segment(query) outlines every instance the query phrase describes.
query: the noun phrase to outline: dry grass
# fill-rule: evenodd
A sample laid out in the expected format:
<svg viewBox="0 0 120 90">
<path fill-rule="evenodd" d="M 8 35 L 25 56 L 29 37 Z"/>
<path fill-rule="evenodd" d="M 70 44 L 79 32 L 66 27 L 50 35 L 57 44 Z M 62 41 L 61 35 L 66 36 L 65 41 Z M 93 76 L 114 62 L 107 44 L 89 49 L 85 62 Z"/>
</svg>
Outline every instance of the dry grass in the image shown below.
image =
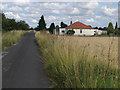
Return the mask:
<svg viewBox="0 0 120 90">
<path fill-rule="evenodd" d="M 7 49 L 9 47 L 16 43 L 16 42 L 22 38 L 22 36 L 26 34 L 27 33 L 29 32 L 21 30 L 17 31 L 19 30 L 15 31 L 16 30 L 12 31 L 9 31 L 2 34 L 2 49 L 3 51 Z"/>
<path fill-rule="evenodd" d="M 96 88 L 101 87 L 103 88 L 118 87 L 118 65 L 117 61 L 118 54 L 117 49 L 118 51 L 118 38 L 116 37 L 81 37 L 61 36 L 56 36 L 47 34 L 39 33 L 41 32 L 36 32 L 35 36 L 37 42 L 40 47 L 43 57 L 45 64 L 46 71 L 47 71 L 49 76 L 50 76 L 55 87 L 76 88 Z"/>
<path fill-rule="evenodd" d="M 55 36 L 58 37 L 60 41 L 57 42 L 61 42 L 62 39 L 64 39 L 64 42 L 62 43 L 70 43 L 71 47 L 75 47 L 76 50 L 84 49 L 84 53 L 88 53 L 88 58 L 94 58 L 98 60 L 99 61 L 103 60 L 106 61 L 106 60 L 108 61 L 109 57 L 112 62 L 114 62 L 114 65 L 115 63 L 117 68 L 118 62 L 118 37 L 79 37 L 63 36 Z M 109 56 L 108 58 L 108 54 L 110 54 L 110 58 Z M 109 50 L 110 47 L 110 52 Z M 77 54 L 77 51 L 76 52 Z"/>
</svg>

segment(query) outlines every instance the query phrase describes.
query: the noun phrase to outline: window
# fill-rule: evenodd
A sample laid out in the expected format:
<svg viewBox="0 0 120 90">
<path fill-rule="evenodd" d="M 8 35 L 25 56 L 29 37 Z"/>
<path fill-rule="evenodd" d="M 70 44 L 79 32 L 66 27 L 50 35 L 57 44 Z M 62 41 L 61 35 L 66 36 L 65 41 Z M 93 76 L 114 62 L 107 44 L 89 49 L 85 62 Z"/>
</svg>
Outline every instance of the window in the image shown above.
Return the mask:
<svg viewBox="0 0 120 90">
<path fill-rule="evenodd" d="M 62 30 L 62 34 L 63 33 L 66 31 Z"/>
<path fill-rule="evenodd" d="M 80 29 L 80 33 L 82 33 L 82 29 Z"/>
</svg>

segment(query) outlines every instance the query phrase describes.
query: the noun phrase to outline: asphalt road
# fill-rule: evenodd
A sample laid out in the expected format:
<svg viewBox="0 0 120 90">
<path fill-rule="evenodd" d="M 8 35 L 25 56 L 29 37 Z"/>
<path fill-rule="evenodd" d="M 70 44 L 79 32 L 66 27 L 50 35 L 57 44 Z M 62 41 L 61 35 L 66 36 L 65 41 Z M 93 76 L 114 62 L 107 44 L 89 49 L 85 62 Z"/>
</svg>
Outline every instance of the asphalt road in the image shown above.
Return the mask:
<svg viewBox="0 0 120 90">
<path fill-rule="evenodd" d="M 41 56 L 38 48 L 35 42 L 35 39 L 34 34 L 35 33 L 31 32 L 30 33 L 24 36 L 21 41 L 20 40 L 17 44 L 6 50 L 6 52 L 8 52 L 6 56 L 3 57 L 2 62 L 2 87 L 5 88 L 48 88 L 50 86 L 50 82 L 48 77 L 45 72 L 43 63 L 42 62 Z"/>
</svg>

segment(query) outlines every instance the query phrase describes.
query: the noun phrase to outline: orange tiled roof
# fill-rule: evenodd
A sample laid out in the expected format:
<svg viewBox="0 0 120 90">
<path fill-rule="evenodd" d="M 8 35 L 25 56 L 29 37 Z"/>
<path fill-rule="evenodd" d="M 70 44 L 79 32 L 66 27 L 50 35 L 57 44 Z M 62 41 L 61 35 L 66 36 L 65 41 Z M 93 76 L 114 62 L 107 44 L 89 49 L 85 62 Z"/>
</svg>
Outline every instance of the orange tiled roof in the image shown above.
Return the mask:
<svg viewBox="0 0 120 90">
<path fill-rule="evenodd" d="M 95 29 L 91 27 L 80 22 L 76 22 L 71 25 L 65 28 L 70 29 Z"/>
</svg>

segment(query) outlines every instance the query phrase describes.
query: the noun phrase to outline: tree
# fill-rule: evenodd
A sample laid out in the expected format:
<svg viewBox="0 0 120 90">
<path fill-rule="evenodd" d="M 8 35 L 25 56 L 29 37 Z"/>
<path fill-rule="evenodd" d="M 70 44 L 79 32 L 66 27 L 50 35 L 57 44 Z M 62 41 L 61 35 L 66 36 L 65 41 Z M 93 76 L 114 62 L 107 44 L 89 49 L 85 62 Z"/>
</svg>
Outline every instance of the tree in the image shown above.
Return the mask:
<svg viewBox="0 0 120 90">
<path fill-rule="evenodd" d="M 107 29 L 107 33 L 109 36 L 109 34 L 114 32 L 114 30 L 112 22 L 110 22 Z"/>
<path fill-rule="evenodd" d="M 49 30 L 50 33 L 53 34 L 53 30 L 55 29 L 55 24 L 53 23 L 51 23 Z"/>
<path fill-rule="evenodd" d="M 68 35 L 72 35 L 76 32 L 73 30 L 68 30 L 67 33 Z"/>
<path fill-rule="evenodd" d="M 20 20 L 22 21 L 17 22 L 16 25 L 16 29 L 19 30 L 25 30 L 29 29 L 29 25 L 24 21 Z"/>
<path fill-rule="evenodd" d="M 114 29 L 113 26 L 112 22 L 110 22 L 108 26 L 109 29 Z"/>
<path fill-rule="evenodd" d="M 116 21 L 115 29 L 119 28 L 118 27 L 118 25 Z"/>
<path fill-rule="evenodd" d="M 59 25 L 56 25 L 56 29 L 59 29 Z"/>
<path fill-rule="evenodd" d="M 39 24 L 38 26 L 39 30 L 43 30 L 46 29 L 46 24 L 44 18 L 44 16 L 42 15 L 40 20 L 39 21 L 38 25 Z"/>
<path fill-rule="evenodd" d="M 63 23 L 62 21 L 61 24 L 61 28 L 63 28 L 67 27 L 67 24 Z"/>
<path fill-rule="evenodd" d="M 98 27 L 93 27 L 96 29 L 98 29 Z"/>
<path fill-rule="evenodd" d="M 4 31 L 17 30 L 25 30 L 29 29 L 29 25 L 24 21 L 15 22 L 17 21 L 14 19 L 10 19 L 6 18 L 6 17 L 2 12 L 2 30 Z"/>
</svg>

